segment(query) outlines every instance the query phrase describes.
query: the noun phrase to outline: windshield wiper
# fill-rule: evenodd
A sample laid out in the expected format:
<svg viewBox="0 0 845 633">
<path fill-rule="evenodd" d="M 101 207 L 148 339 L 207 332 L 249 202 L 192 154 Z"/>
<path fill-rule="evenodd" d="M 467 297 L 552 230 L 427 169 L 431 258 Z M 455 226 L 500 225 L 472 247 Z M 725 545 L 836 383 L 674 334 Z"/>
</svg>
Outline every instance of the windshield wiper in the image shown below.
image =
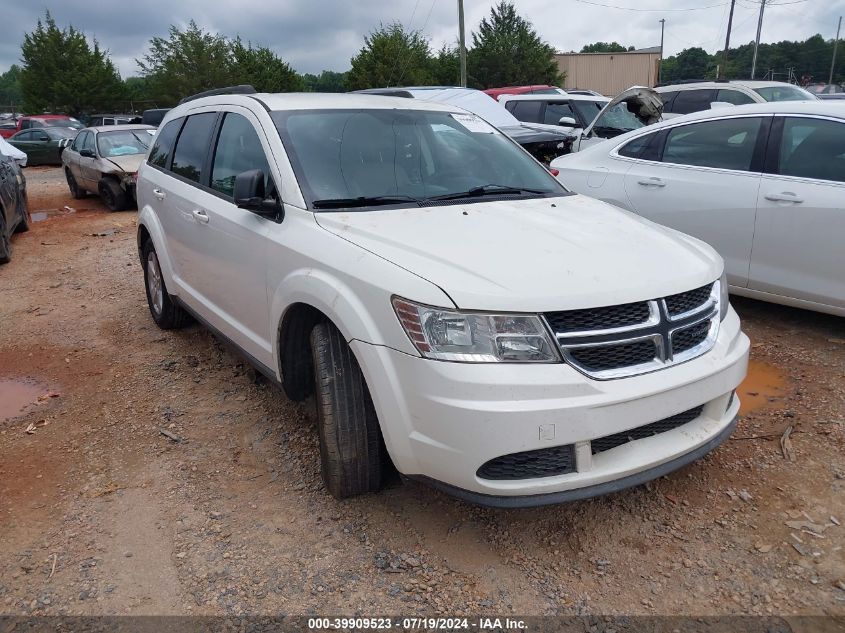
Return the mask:
<svg viewBox="0 0 845 633">
<path fill-rule="evenodd" d="M 463 192 L 459 192 L 426 198 L 425 200 L 448 200 L 498 195 L 503 194 L 522 194 L 526 193 L 533 194 L 545 194 L 550 192 L 542 190 L 526 188 L 513 187 L 501 185 L 490 184 L 476 187 Z"/>
<path fill-rule="evenodd" d="M 418 204 L 420 200 L 411 196 L 393 195 L 395 196 L 364 196 L 353 198 L 341 198 L 316 200 L 312 203 L 314 208 L 319 209 L 327 209 L 348 208 L 398 204 L 405 202 L 413 202 Z"/>
</svg>

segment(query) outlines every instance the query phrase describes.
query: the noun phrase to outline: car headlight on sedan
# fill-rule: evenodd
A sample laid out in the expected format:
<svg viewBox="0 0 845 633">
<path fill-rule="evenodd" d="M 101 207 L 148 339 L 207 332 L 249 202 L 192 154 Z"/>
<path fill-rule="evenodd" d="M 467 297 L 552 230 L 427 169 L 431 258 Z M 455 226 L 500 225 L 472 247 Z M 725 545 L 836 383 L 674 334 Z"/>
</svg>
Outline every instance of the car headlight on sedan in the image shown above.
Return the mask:
<svg viewBox="0 0 845 633">
<path fill-rule="evenodd" d="M 723 271 L 723 273 L 719 281 L 720 313 L 720 320 L 724 320 L 730 307 L 729 300 L 729 292 L 726 272 Z"/>
<path fill-rule="evenodd" d="M 393 307 L 405 331 L 419 352 L 426 358 L 458 362 L 485 363 L 543 363 L 562 362 L 557 348 L 539 316 L 481 313 L 446 309 L 418 304 L 398 297 L 393 299 Z"/>
</svg>

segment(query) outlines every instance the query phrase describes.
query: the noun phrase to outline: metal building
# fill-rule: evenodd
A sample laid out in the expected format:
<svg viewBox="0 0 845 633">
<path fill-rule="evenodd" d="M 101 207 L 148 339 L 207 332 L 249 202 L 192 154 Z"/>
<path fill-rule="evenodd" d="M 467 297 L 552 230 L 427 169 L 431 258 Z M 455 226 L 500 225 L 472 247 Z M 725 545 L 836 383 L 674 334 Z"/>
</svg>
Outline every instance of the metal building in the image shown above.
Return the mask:
<svg viewBox="0 0 845 633">
<path fill-rule="evenodd" d="M 611 97 L 634 85 L 653 86 L 657 83 L 660 58 L 660 46 L 627 52 L 607 53 L 557 53 L 555 57 L 560 71 L 566 75 L 563 89 L 589 89 Z"/>
</svg>

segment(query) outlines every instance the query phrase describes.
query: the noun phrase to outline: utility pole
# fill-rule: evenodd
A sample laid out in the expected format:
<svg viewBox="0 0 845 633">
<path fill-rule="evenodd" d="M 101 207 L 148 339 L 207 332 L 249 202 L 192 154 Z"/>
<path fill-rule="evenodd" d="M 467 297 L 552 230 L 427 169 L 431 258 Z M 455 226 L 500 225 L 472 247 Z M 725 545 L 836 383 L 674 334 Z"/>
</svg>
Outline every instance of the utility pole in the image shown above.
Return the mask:
<svg viewBox="0 0 845 633">
<path fill-rule="evenodd" d="M 732 28 L 732 22 L 736 0 L 731 0 L 730 10 L 729 15 L 726 38 L 725 47 L 723 53 L 723 64 L 725 72 L 727 72 L 728 50 L 729 50 L 731 30 Z M 717 79 L 721 78 L 720 77 L 719 71 L 717 69 Z"/>
<path fill-rule="evenodd" d="M 465 41 L 464 10 L 463 0 L 458 0 L 459 39 L 460 73 L 460 83 L 461 87 L 467 87 L 467 82 L 466 50 Z"/>
<path fill-rule="evenodd" d="M 752 81 L 756 76 L 755 75 L 758 53 L 758 49 L 761 37 L 761 31 L 766 0 L 761 0 L 761 3 L 758 22 L 752 63 L 751 76 Z"/>
<path fill-rule="evenodd" d="M 842 16 L 840 16 L 839 19 L 836 38 L 835 41 L 830 73 L 829 78 L 829 84 L 833 84 L 833 79 L 837 53 L 838 44 L 842 22 Z"/>
<path fill-rule="evenodd" d="M 664 50 L 664 43 L 665 19 L 660 19 L 661 27 L 660 54 L 658 69 L 657 83 L 659 84 L 662 80 L 662 66 Z"/>
</svg>

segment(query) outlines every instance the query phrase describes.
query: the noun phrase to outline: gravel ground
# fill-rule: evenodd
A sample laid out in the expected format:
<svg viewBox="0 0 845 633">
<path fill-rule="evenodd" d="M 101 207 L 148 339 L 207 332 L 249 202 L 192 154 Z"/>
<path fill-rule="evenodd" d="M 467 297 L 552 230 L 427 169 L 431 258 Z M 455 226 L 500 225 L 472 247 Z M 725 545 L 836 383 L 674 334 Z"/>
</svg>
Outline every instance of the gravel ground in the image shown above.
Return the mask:
<svg viewBox="0 0 845 633">
<path fill-rule="evenodd" d="M 753 344 L 751 376 L 741 389 L 743 416 L 732 439 L 709 456 L 651 484 L 598 499 L 545 508 L 511 511 L 473 507 L 418 484 L 395 482 L 380 494 L 339 502 L 327 495 L 320 481 L 316 430 L 311 407 L 290 402 L 197 325 L 179 332 L 158 331 L 147 312 L 135 242 L 136 211 L 108 214 L 98 199 L 71 200 L 58 170 L 27 169 L 32 212 L 44 212 L 29 233 L 15 236 L 13 262 L 0 268 L 0 385 L 6 395 L 0 406 L 0 613 L 9 614 L 449 614 L 845 614 L 845 456 L 845 320 L 746 300 L 734 299 Z M 788 426 L 793 430 L 785 449 L 780 441 Z"/>
</svg>

